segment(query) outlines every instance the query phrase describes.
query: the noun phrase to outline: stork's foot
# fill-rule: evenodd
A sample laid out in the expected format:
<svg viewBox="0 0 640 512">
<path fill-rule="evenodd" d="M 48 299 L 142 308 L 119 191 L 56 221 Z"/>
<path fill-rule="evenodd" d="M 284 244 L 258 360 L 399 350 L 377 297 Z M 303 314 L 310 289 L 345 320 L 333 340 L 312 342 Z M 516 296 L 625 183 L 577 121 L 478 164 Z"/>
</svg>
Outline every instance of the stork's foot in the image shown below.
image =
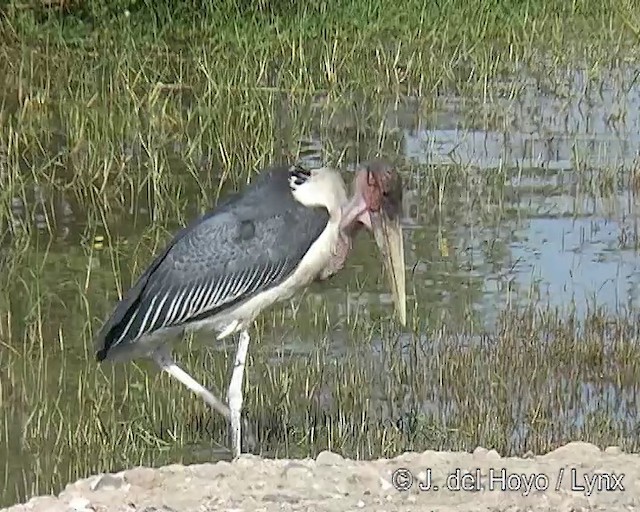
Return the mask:
<svg viewBox="0 0 640 512">
<path fill-rule="evenodd" d="M 258 444 L 255 432 L 247 418 L 243 415 L 239 423 L 231 422 L 229 426 L 230 441 L 232 457 L 236 458 L 243 453 L 256 453 Z"/>
</svg>

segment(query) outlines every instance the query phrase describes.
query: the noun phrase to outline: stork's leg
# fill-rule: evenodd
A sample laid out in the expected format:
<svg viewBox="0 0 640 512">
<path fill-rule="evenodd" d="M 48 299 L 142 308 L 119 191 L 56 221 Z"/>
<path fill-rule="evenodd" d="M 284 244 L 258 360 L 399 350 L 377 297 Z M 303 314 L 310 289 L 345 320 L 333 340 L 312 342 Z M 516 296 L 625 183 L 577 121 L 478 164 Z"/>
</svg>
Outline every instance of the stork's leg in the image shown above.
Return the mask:
<svg viewBox="0 0 640 512">
<path fill-rule="evenodd" d="M 165 345 L 156 350 L 152 356 L 161 369 L 175 378 L 203 399 L 209 405 L 215 410 L 224 416 L 227 420 L 231 419 L 230 410 L 222 401 L 215 396 L 207 389 L 199 383 L 185 371 L 177 365 L 169 350 Z"/>
<path fill-rule="evenodd" d="M 233 371 L 228 390 L 228 398 L 230 413 L 232 454 L 234 458 L 239 456 L 241 452 L 241 416 L 243 401 L 243 392 L 242 388 L 243 382 L 245 364 L 250 338 L 248 331 L 243 330 L 240 334 L 236 352 Z"/>
</svg>

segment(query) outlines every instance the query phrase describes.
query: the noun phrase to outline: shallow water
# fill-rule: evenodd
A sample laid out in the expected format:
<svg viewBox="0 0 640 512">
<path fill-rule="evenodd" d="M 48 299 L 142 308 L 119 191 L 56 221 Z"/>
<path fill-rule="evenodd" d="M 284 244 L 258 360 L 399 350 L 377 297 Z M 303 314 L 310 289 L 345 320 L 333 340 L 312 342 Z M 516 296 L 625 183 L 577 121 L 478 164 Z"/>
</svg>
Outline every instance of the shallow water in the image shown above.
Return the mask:
<svg viewBox="0 0 640 512">
<path fill-rule="evenodd" d="M 403 131 L 404 155 L 412 161 L 434 165 L 460 165 L 504 174 L 505 180 L 501 208 L 504 212 L 492 225 L 464 225 L 455 230 L 458 236 L 468 241 L 466 249 L 475 257 L 472 265 L 493 265 L 494 272 L 481 271 L 486 279 L 482 302 L 505 301 L 505 293 L 497 293 L 492 285 L 499 279 L 512 282 L 517 286 L 516 299 L 528 300 L 530 289 L 534 286 L 539 297 L 554 306 L 572 305 L 584 315 L 590 302 L 613 310 L 632 309 L 638 299 L 637 280 L 637 200 L 629 185 L 629 175 L 636 165 L 640 140 L 640 91 L 635 70 L 614 70 L 601 81 L 589 80 L 585 71 L 565 72 L 562 81 L 552 82 L 557 94 L 551 94 L 545 81 L 530 77 L 522 80 L 522 92 L 513 99 L 496 98 L 490 103 L 480 103 L 478 98 L 444 98 L 441 109 L 430 118 L 436 122 L 425 122 L 416 127 L 398 125 Z M 500 241 L 508 251 L 502 261 L 482 258 L 480 246 L 490 238 L 496 239 L 495 227 L 500 226 Z M 604 194 L 596 188 L 601 181 L 611 181 L 611 189 Z"/>
<path fill-rule="evenodd" d="M 615 69 L 597 81 L 578 69 L 543 77 L 519 75 L 490 86 L 490 97 L 439 97 L 436 110 L 426 112 L 417 99 L 404 99 L 387 108 L 384 127 L 389 139 L 381 153 L 399 163 L 407 186 L 404 208 L 405 241 L 409 309 L 419 335 L 376 327 L 365 345 L 368 356 L 358 359 L 363 347 L 350 326 L 371 318 L 388 322 L 393 310 L 370 240 L 360 239 L 346 271 L 328 284 L 314 285 L 296 305 L 296 314 L 288 306 L 265 317 L 265 335 L 254 351 L 258 372 L 251 384 L 276 391 L 277 385 L 262 383 L 266 369 L 313 357 L 319 343 L 325 345 L 327 358 L 337 366 L 312 394 L 323 414 L 331 415 L 339 405 L 331 384 L 344 372 L 377 368 L 377 375 L 363 392 L 381 412 L 374 421 L 390 420 L 393 426 L 406 420 L 409 408 L 415 413 L 447 419 L 463 413 L 469 399 L 441 387 L 438 360 L 426 356 L 424 372 L 435 372 L 424 381 L 429 396 L 420 395 L 414 380 L 394 382 L 398 362 L 391 353 L 399 347 L 400 359 L 419 346 L 428 353 L 439 341 L 428 329 L 438 327 L 459 340 L 461 354 L 483 333 L 493 333 L 502 311 L 530 305 L 549 306 L 581 320 L 597 309 L 622 316 L 634 310 L 640 297 L 637 248 L 637 218 L 634 175 L 640 136 L 640 92 L 635 71 Z M 1 307 L 7 311 L 1 325 L 3 337 L 28 345 L 40 335 L 46 347 L 61 345 L 59 351 L 36 369 L 29 369 L 28 358 L 37 359 L 37 342 L 24 357 L 11 358 L 10 349 L 3 347 L 0 419 L 0 455 L 6 454 L 3 503 L 66 480 L 65 475 L 121 464 L 166 462 L 172 456 L 151 448 L 132 460 L 122 457 L 74 466 L 73 456 L 60 452 L 60 440 L 26 440 L 25 425 L 34 433 L 26 387 L 65 390 L 48 393 L 64 421 L 85 424 L 88 420 L 66 417 L 76 410 L 60 404 L 81 387 L 75 375 L 92 376 L 88 322 L 96 329 L 116 297 L 113 254 L 125 283 L 144 266 L 153 252 L 181 222 L 154 219 L 153 208 L 145 198 L 132 202 L 131 210 L 114 211 L 105 224 L 95 212 L 84 210 L 72 193 L 30 186 L 23 197 L 10 198 L 12 220 L 2 248 L 2 261 L 21 276 L 7 283 Z M 576 373 L 569 385 L 561 371 L 550 372 L 542 386 L 553 386 L 566 394 L 568 407 L 554 409 L 549 420 L 561 422 L 566 429 L 551 429 L 552 435 L 577 435 L 587 416 L 599 413 L 626 432 L 634 428 L 638 403 L 637 382 L 606 381 L 619 370 L 611 367 L 601 382 Z M 378 149 L 376 134 L 363 130 L 355 144 L 341 129 L 319 141 L 320 126 L 312 126 L 308 137 L 318 150 L 355 147 L 358 158 L 366 158 Z M 527 410 L 534 398 L 521 396 L 509 412 L 514 426 L 508 446 L 515 452 L 529 448 Z M 150 366 L 133 374 L 131 388 L 123 391 L 112 376 L 99 382 L 126 402 L 152 400 L 143 390 L 155 372 Z M 177 170 L 183 202 L 175 207 L 189 218 L 203 205 L 191 174 Z M 21 223 L 38 231 L 25 254 L 16 250 Z M 334 118 L 347 127 L 359 125 L 348 111 Z M 174 397 L 187 408 L 192 397 L 174 388 Z M 510 392 L 518 394 L 530 377 L 523 374 Z M 176 451 L 187 460 L 212 455 L 190 455 L 186 445 Z M 88 440 L 73 453 L 91 453 L 93 440 Z M 90 397 L 77 400 L 99 403 L 98 392 L 87 387 Z M 117 421 L 133 420 L 123 410 L 116 414 Z M 354 156 L 349 152 L 343 167 L 352 167 Z M 212 355 L 218 365 L 224 365 L 223 353 Z M 29 321 L 37 309 L 41 323 Z M 344 359 L 356 365 L 338 369 Z M 310 150 L 306 160 L 322 157 Z M 42 469 L 28 473 L 37 460 Z M 25 299 L 27 293 L 42 300 Z"/>
</svg>

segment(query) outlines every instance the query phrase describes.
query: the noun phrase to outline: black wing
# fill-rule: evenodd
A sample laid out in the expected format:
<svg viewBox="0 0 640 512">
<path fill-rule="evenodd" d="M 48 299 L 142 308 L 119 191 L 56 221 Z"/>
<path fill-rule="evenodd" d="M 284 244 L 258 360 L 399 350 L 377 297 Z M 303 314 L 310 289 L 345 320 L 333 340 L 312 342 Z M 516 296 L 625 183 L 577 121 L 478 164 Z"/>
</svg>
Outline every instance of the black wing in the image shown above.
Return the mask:
<svg viewBox="0 0 640 512">
<path fill-rule="evenodd" d="M 178 233 L 161 254 L 157 257 L 120 302 L 97 336 L 96 343 L 98 361 L 104 360 L 111 348 L 133 342 L 142 335 L 164 327 L 177 326 L 206 317 L 282 282 L 293 272 L 304 255 L 326 227 L 330 216 L 325 208 L 307 208 L 294 199 L 289 188 L 289 178 L 292 172 L 297 180 L 304 180 L 307 175 L 299 169 L 291 170 L 286 167 L 274 167 L 264 172 L 241 194 L 236 194 L 223 202 L 214 210 Z"/>
</svg>

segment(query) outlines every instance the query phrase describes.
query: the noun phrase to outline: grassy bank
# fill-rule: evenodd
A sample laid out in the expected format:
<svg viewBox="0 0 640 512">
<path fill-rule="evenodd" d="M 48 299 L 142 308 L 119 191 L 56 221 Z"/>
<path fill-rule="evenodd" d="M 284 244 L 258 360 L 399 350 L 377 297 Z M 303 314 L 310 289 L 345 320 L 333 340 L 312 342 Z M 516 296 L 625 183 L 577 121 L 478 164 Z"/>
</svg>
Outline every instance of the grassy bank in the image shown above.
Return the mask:
<svg viewBox="0 0 640 512">
<path fill-rule="evenodd" d="M 517 1 L 449 0 L 435 2 L 376 0 L 321 2 L 172 2 L 120 1 L 106 2 L 78 0 L 68 10 L 25 8 L 28 2 L 12 2 L 5 10 L 2 38 L 11 44 L 63 48 L 75 51 L 99 52 L 104 60 L 109 52 L 133 53 L 147 60 L 170 52 L 196 60 L 204 54 L 218 64 L 218 72 L 209 77 L 216 83 L 226 84 L 234 74 L 243 73 L 249 81 L 238 80 L 235 86 L 268 86 L 291 90 L 321 90 L 353 86 L 380 88 L 395 87 L 425 93 L 454 78 L 473 82 L 498 73 L 516 64 L 525 64 L 542 56 L 563 61 L 586 57 L 591 65 L 637 47 L 640 24 L 637 2 L 583 0 Z"/>
</svg>

